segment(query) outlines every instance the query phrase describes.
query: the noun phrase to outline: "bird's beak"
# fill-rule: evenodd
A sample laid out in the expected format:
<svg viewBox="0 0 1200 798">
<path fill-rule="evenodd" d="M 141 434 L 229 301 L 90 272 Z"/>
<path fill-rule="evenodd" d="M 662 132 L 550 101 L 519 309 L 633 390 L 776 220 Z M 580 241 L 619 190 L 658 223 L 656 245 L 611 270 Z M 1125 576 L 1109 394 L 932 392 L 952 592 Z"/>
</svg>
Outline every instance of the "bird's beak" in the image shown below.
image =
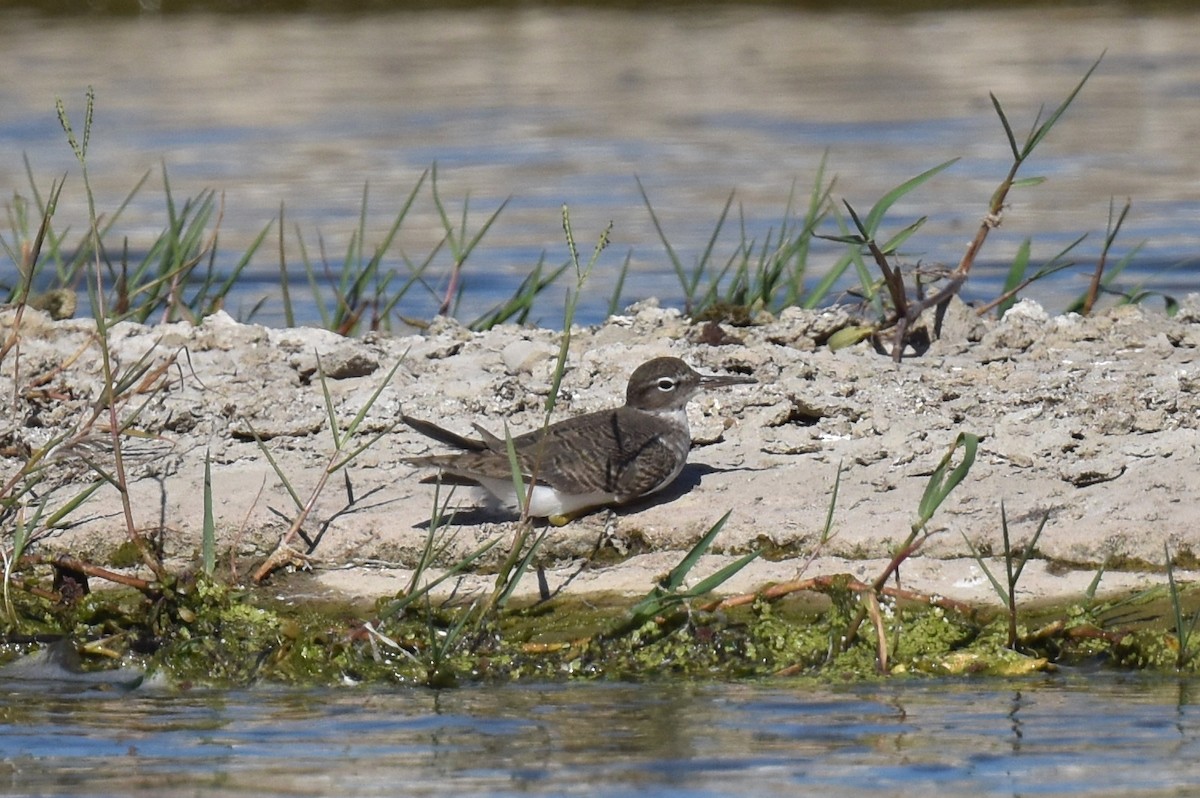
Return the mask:
<svg viewBox="0 0 1200 798">
<path fill-rule="evenodd" d="M 701 375 L 700 387 L 704 389 L 708 389 L 732 385 L 743 384 L 756 384 L 757 380 L 752 377 L 741 375 Z"/>
</svg>

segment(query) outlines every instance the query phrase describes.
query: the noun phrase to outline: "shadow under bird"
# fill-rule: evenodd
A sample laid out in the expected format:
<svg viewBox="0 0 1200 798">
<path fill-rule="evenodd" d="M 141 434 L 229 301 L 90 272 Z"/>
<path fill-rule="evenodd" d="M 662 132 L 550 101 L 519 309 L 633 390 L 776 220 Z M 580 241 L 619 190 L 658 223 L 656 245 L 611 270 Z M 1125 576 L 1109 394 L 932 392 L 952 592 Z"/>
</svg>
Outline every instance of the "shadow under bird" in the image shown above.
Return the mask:
<svg viewBox="0 0 1200 798">
<path fill-rule="evenodd" d="M 702 375 L 675 357 L 658 357 L 639 366 L 628 379 L 625 405 L 566 419 L 511 439 L 525 486 L 534 481 L 528 514 L 559 525 L 601 506 L 626 503 L 662 490 L 676 479 L 684 467 L 692 442 L 685 408 L 689 400 L 703 389 L 756 382 L 753 378 L 739 375 Z M 405 458 L 411 465 L 436 467 L 451 481 L 481 486 L 504 506 L 518 511 L 526 497 L 517 498 L 507 441 L 474 424 L 479 439 L 466 438 L 429 422 L 403 415 L 402 420 L 415 430 L 454 449 L 459 453 Z"/>
</svg>

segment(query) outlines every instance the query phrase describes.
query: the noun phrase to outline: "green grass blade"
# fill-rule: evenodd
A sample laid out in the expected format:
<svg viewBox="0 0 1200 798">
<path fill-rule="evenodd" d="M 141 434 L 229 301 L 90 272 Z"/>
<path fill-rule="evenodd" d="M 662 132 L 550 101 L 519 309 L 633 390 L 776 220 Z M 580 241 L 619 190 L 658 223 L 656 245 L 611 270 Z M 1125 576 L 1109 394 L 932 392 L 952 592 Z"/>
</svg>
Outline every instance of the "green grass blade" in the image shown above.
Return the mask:
<svg viewBox="0 0 1200 798">
<path fill-rule="evenodd" d="M 103 467 L 93 459 L 81 454 L 79 459 L 83 462 L 101 479 L 119 492 L 121 492 L 122 488 L 120 483 L 113 474 Z"/>
<path fill-rule="evenodd" d="M 1014 161 L 1020 161 L 1022 157 L 1020 148 L 1017 143 L 1015 135 L 1005 112 L 1004 111 L 1000 102 L 994 93 L 989 92 L 989 97 L 1002 125 L 1013 156 Z"/>
<path fill-rule="evenodd" d="M 644 203 L 650 216 L 653 225 L 664 248 L 681 287 L 684 291 L 685 297 L 685 313 L 690 312 L 694 297 L 688 291 L 690 282 L 680 259 L 667 238 L 657 214 L 654 210 L 644 187 L 639 177 L 635 176 L 635 180 Z"/>
<path fill-rule="evenodd" d="M 1051 130 L 1073 102 L 1102 61 L 1104 53 L 1095 61 L 1069 95 L 1031 135 L 1022 150 L 1018 160 L 1026 159 Z"/>
<path fill-rule="evenodd" d="M 1007 608 L 1008 604 L 1008 596 L 1007 591 L 985 562 L 982 554 L 971 540 L 967 537 L 966 533 L 960 530 L 960 533 L 967 545 L 973 558 L 987 577 L 1000 600 Z"/>
<path fill-rule="evenodd" d="M 254 438 L 256 443 L 291 498 L 297 509 L 303 510 L 304 504 L 299 495 L 292 485 L 286 474 L 279 465 L 247 417 L 243 419 Z"/>
<path fill-rule="evenodd" d="M 708 594 L 720 586 L 750 563 L 761 555 L 761 550 L 756 550 L 723 567 L 713 574 L 703 579 L 682 595 L 687 598 L 694 598 Z"/>
<path fill-rule="evenodd" d="M 957 162 L 960 158 L 954 158 L 929 169 L 897 186 L 888 192 L 875 203 L 860 228 L 866 238 L 874 238 L 885 214 L 899 200 Z"/>
<path fill-rule="evenodd" d="M 407 357 L 409 351 L 406 350 L 378 384 L 357 412 L 346 428 L 347 435 L 355 434 L 365 418 L 378 399 L 381 394 L 388 386 L 401 365 Z"/>
<path fill-rule="evenodd" d="M 1186 650 L 1188 642 L 1179 587 L 1174 577 L 1174 568 L 1168 542 L 1163 541 L 1164 552 L 1168 582 L 1168 589 L 1172 610 L 1178 648 L 1177 661 L 1177 667 L 1182 667 L 1186 657 Z"/>
<path fill-rule="evenodd" d="M 843 276 L 845 272 L 854 261 L 854 256 L 848 253 L 843 255 L 833 264 L 800 305 L 806 309 L 812 309 L 823 303 L 832 292 L 834 286 Z"/>
<path fill-rule="evenodd" d="M 1019 246 L 1007 273 L 1001 294 L 1006 294 L 1018 288 L 1024 280 L 1029 268 L 1032 238 L 1026 237 Z M 1015 292 L 997 306 L 997 316 L 1002 319 L 1005 314 L 1016 302 L 1018 298 Z"/>
<path fill-rule="evenodd" d="M 105 484 L 105 480 L 97 479 L 69 500 L 46 519 L 44 526 L 48 529 L 54 528 L 68 515 L 77 509 L 101 487 Z"/>
<path fill-rule="evenodd" d="M 1095 600 L 1102 578 L 1107 568 L 1109 560 L 1107 555 L 1099 567 L 1096 573 L 1085 592 L 1086 599 L 1089 604 Z"/>
<path fill-rule="evenodd" d="M 1037 543 L 1041 536 L 1050 516 L 1049 511 L 1046 511 L 1033 535 L 1024 548 L 1021 555 L 1018 559 L 1016 567 L 1011 578 L 1011 583 L 1015 586 L 1019 579 L 1025 566 L 1034 553 Z"/>
<path fill-rule="evenodd" d="M 621 308 L 621 297 L 626 279 L 630 268 L 632 257 L 632 250 L 628 250 L 621 268 L 618 273 L 616 283 L 607 308 L 607 317 L 615 316 Z"/>
<path fill-rule="evenodd" d="M 894 254 L 904 243 L 924 225 L 928 217 L 922 216 L 895 235 L 881 246 L 880 250 L 886 255 Z"/>
<path fill-rule="evenodd" d="M 211 578 L 215 574 L 216 560 L 215 527 L 211 467 L 211 451 L 206 449 L 203 489 L 202 558 L 202 567 L 204 575 Z"/>
<path fill-rule="evenodd" d="M 219 285 L 211 298 L 205 295 L 206 306 L 202 308 L 198 307 L 194 308 L 206 315 L 210 314 L 223 305 L 226 298 L 264 241 L 274 224 L 274 220 L 267 223 L 252 241 L 229 274 Z"/>
<path fill-rule="evenodd" d="M 840 486 L 842 475 L 844 471 L 844 461 L 840 460 L 837 469 L 825 520 L 820 539 L 821 545 L 827 542 L 832 538 L 835 511 L 840 490 Z"/>
<path fill-rule="evenodd" d="M 285 204 L 281 200 L 278 221 L 278 248 L 281 296 L 284 314 L 285 326 L 290 329 L 295 327 L 295 316 L 290 294 L 290 283 L 288 275 L 285 240 Z"/>
<path fill-rule="evenodd" d="M 726 222 L 736 194 L 731 190 L 712 232 L 700 257 L 692 271 L 691 277 L 685 290 L 685 296 L 690 297 L 694 296 L 704 272 L 707 270 L 718 240 Z M 719 277 L 713 283 L 719 282 Z"/>
<path fill-rule="evenodd" d="M 491 228 L 504 210 L 511 201 L 512 197 L 508 195 L 500 204 L 487 218 L 482 225 L 472 237 L 463 250 L 459 259 L 464 262 L 475 249 L 485 235 Z M 466 204 L 464 201 L 464 227 L 465 223 Z"/>
<path fill-rule="evenodd" d="M 960 433 L 935 470 L 927 485 L 919 505 L 919 524 L 923 524 L 932 518 L 940 506 L 954 489 L 965 477 L 973 464 L 978 444 L 978 436 L 971 433 Z M 963 450 L 962 461 L 947 474 L 954 455 L 961 447 Z"/>
<path fill-rule="evenodd" d="M 505 419 L 504 426 L 504 435 L 507 455 L 510 467 L 511 476 L 520 514 L 524 517 L 527 509 L 527 491 L 524 477 L 511 432 Z"/>
<path fill-rule="evenodd" d="M 1011 188 L 1035 187 L 1047 182 L 1047 178 L 1040 176 L 1033 176 L 1035 177 L 1022 178 L 1014 180 L 1011 185 Z"/>
<path fill-rule="evenodd" d="M 671 571 L 661 587 L 669 592 L 675 592 L 682 586 L 688 574 L 713 543 L 732 513 L 732 509 L 724 514 L 692 548 L 676 566 Z"/>
<path fill-rule="evenodd" d="M 333 438 L 335 449 L 341 450 L 344 440 L 338 425 L 336 411 L 321 360 L 319 352 L 314 352 L 317 363 L 317 372 L 322 392 L 323 399 L 329 423 L 330 432 Z"/>
<path fill-rule="evenodd" d="M 536 553 L 549 534 L 549 527 L 541 531 L 518 561 L 508 578 L 503 588 L 494 600 L 494 606 L 498 608 L 504 608 L 532 563 Z"/>
</svg>

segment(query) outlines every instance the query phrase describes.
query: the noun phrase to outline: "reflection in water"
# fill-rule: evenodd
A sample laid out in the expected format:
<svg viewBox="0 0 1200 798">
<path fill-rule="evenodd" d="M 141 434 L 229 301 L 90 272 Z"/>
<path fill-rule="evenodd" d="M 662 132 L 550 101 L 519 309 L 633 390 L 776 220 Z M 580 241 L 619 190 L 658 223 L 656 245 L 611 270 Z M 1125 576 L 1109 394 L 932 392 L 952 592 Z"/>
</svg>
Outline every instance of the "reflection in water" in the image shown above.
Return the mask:
<svg viewBox="0 0 1200 798">
<path fill-rule="evenodd" d="M 210 794 L 302 795 L 627 794 L 631 793 L 777 795 L 804 789 L 826 795 L 900 794 L 1005 795 L 1050 791 L 1056 794 L 1169 794 L 1200 779 L 1200 713 L 1190 699 L 1191 683 L 1094 674 L 1023 681 L 894 681 L 834 688 L 783 682 L 720 685 L 592 684 L 475 687 L 443 692 L 419 689 L 385 692 L 256 690 L 252 692 L 159 694 L 144 689 L 120 698 L 0 696 L 0 760 L 10 788 L 22 793 L 151 795 L 164 788 Z"/>
<path fill-rule="evenodd" d="M 1012 723 L 1013 741 L 1013 750 L 1016 751 L 1020 749 L 1020 743 L 1023 736 L 1021 726 L 1020 711 L 1022 707 L 1022 694 L 1018 691 L 1014 693 L 1009 717 Z"/>
<path fill-rule="evenodd" d="M 719 263 L 732 255 L 740 224 L 760 243 L 779 226 L 791 189 L 805 199 L 824 153 L 839 181 L 834 195 L 864 210 L 890 187 L 944 160 L 961 155 L 962 162 L 896 208 L 896 230 L 923 213 L 931 220 L 909 247 L 910 261 L 956 263 L 1009 159 L 1008 149 L 987 94 L 997 94 L 1021 135 L 1042 105 L 1058 103 L 1104 50 L 1104 63 L 1069 114 L 1038 152 L 1027 174 L 1050 178 L 1045 185 L 1016 191 L 1004 225 L 990 241 L 968 293 L 992 297 L 1022 239 L 1035 236 L 1034 265 L 1089 230 L 1079 263 L 1038 291 L 1053 308 L 1081 291 L 1104 234 L 1110 198 L 1135 200 L 1115 257 L 1145 240 L 1132 271 L 1140 278 L 1196 255 L 1200 161 L 1191 155 L 1200 132 L 1200 60 L 1193 57 L 1200 15 L 1136 15 L 1112 8 L 1047 9 L 1041 4 L 1031 10 L 863 15 L 738 6 L 654 12 L 526 7 L 347 16 L 153 15 L 115 19 L 13 17 L 0 30 L 0 74 L 21 77 L 0 84 L 0 191 L 29 193 L 20 153 L 27 153 L 41 189 L 66 170 L 72 173 L 58 227 L 84 230 L 86 216 L 76 168 L 54 115 L 54 99 L 61 96 L 79 119 L 85 85 L 95 85 L 99 101 L 89 163 L 102 209 L 114 209 L 144 171 L 155 173 L 128 210 L 121 228 L 135 254 L 166 224 L 159 163 L 165 161 L 177 201 L 211 187 L 225 195 L 220 242 L 227 268 L 286 203 L 290 268 L 305 283 L 293 225 L 302 229 L 311 260 L 339 263 L 357 219 L 364 185 L 370 183 L 369 244 L 379 242 L 421 173 L 436 161 L 443 195 L 455 220 L 469 194 L 472 231 L 510 195 L 512 200 L 469 263 L 462 316 L 470 319 L 510 292 L 544 252 L 549 265 L 566 260 L 559 209 L 569 203 L 577 238 L 586 249 L 612 219 L 613 244 L 592 281 L 583 322 L 602 315 L 627 252 L 635 273 L 625 285 L 623 301 L 653 295 L 678 303 L 681 291 L 633 180 L 640 177 L 685 268 L 701 253 L 731 188 L 738 192 L 727 237 L 716 250 Z M 418 263 L 441 238 L 441 225 L 427 190 L 403 227 L 386 266 L 407 274 L 404 256 Z M 271 297 L 262 319 L 280 321 L 274 233 L 229 310 L 246 312 L 262 294 Z M 412 290 L 401 312 L 426 318 L 437 306 L 443 284 L 431 275 L 431 291 Z M 1176 292 L 1194 285 L 1195 261 L 1151 283 Z M 814 263 L 827 266 L 841 249 L 818 240 Z M 561 316 L 548 305 L 540 320 L 552 324 Z M 435 262 L 444 271 L 450 260 L 445 247 Z"/>
</svg>

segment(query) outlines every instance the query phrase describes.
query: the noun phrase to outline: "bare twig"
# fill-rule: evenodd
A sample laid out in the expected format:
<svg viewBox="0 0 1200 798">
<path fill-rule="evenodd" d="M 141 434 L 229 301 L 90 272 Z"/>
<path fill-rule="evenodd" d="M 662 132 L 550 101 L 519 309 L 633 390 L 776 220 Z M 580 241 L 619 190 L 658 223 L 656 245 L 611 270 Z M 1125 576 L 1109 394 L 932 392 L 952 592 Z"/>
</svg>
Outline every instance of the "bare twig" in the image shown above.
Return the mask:
<svg viewBox="0 0 1200 798">
<path fill-rule="evenodd" d="M 861 593 L 874 592 L 876 587 L 847 574 L 820 576 L 772 585 L 760 591 L 718 599 L 700 607 L 702 611 L 713 612 L 751 604 L 759 600 L 774 601 L 795 593 L 809 591 L 826 593 L 836 589 L 843 589 Z M 971 605 L 939 595 L 899 588 L 885 586 L 878 592 L 891 598 L 934 606 L 969 616 L 974 615 L 975 611 Z"/>
<path fill-rule="evenodd" d="M 1127 199 L 1114 224 L 1112 204 L 1110 200 L 1109 222 L 1105 242 L 1099 257 L 1088 288 L 1083 304 L 1082 315 L 1090 315 L 1100 291 L 1104 272 L 1110 250 L 1131 207 L 1131 201 Z"/>
<path fill-rule="evenodd" d="M 160 590 L 156 582 L 114 571 L 89 563 L 67 555 L 27 555 L 18 562 L 21 566 L 40 565 L 49 565 L 81 573 L 133 588 L 146 595 L 156 595 Z"/>
</svg>

